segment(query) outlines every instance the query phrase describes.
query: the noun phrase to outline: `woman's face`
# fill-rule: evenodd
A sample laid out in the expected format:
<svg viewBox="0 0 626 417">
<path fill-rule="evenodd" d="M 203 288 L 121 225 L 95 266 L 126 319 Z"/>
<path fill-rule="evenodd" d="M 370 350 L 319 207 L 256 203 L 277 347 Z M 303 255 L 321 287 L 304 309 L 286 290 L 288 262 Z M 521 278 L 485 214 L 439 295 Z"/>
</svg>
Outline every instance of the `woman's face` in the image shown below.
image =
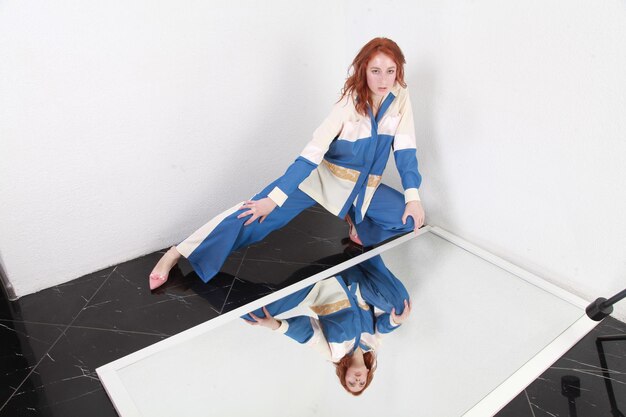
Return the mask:
<svg viewBox="0 0 626 417">
<path fill-rule="evenodd" d="M 353 366 L 348 368 L 346 372 L 345 379 L 348 389 L 353 392 L 358 392 L 364 389 L 369 370 L 365 366 L 361 366 L 357 367 Z"/>
<path fill-rule="evenodd" d="M 396 73 L 397 69 L 394 60 L 384 54 L 379 52 L 372 57 L 368 63 L 366 71 L 367 85 L 374 97 L 384 97 L 390 90 L 396 80 Z"/>
</svg>

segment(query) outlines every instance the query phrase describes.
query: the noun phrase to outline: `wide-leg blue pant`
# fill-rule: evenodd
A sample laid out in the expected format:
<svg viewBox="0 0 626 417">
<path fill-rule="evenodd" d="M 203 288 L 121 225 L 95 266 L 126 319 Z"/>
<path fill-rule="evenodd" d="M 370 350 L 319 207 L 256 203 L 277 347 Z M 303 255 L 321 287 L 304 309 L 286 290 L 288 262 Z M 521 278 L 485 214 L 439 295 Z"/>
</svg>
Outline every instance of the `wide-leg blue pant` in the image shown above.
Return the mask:
<svg viewBox="0 0 626 417">
<path fill-rule="evenodd" d="M 203 281 L 207 282 L 218 273 L 229 254 L 233 251 L 261 240 L 273 231 L 283 227 L 304 210 L 315 204 L 313 199 L 297 188 L 285 202 L 282 207 L 276 207 L 261 223 L 257 221 L 247 226 L 243 225 L 247 218 L 238 219 L 240 203 L 217 216 L 195 232 L 177 246 L 178 251 L 189 260 L 194 269 Z M 365 246 L 376 244 L 394 236 L 414 229 L 413 219 L 409 217 L 404 225 L 401 220 L 405 205 L 404 198 L 401 193 L 382 183 L 377 189 L 362 222 L 356 224 L 357 233 Z M 256 200 L 267 197 L 268 193 L 275 188 L 276 180 L 251 199 Z M 350 214 L 354 220 L 353 207 Z"/>
</svg>

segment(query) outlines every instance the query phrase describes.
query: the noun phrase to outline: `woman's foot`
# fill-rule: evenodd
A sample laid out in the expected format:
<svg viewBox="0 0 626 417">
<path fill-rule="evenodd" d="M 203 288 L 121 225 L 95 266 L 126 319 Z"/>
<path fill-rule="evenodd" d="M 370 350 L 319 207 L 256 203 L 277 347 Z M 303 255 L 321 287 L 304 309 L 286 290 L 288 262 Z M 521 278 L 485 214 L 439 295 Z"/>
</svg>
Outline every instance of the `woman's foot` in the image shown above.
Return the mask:
<svg viewBox="0 0 626 417">
<path fill-rule="evenodd" d="M 173 246 L 162 256 L 153 270 L 150 274 L 149 279 L 149 284 L 151 291 L 163 285 L 167 281 L 168 277 L 170 271 L 176 264 L 181 255 L 174 246 Z"/>
<path fill-rule="evenodd" d="M 346 215 L 345 220 L 348 223 L 349 227 L 349 237 L 351 241 L 361 246 L 363 246 L 363 244 L 358 236 L 355 225 L 353 223 L 349 215 Z"/>
</svg>

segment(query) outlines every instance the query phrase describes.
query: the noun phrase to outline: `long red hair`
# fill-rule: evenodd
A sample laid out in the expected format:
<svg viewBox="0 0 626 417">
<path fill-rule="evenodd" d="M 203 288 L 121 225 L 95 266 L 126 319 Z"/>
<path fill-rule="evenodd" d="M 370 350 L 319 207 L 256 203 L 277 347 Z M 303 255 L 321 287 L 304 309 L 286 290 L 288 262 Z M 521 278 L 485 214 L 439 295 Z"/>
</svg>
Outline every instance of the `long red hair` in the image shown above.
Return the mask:
<svg viewBox="0 0 626 417">
<path fill-rule="evenodd" d="M 336 374 L 338 377 L 341 384 L 347 392 L 355 396 L 361 395 L 370 384 L 373 378 L 376 367 L 376 357 L 373 351 L 363 353 L 364 362 L 366 367 L 369 371 L 367 376 L 365 385 L 361 391 L 355 392 L 350 391 L 347 385 L 345 378 L 348 369 L 351 361 L 351 356 L 347 354 L 337 363 L 335 363 L 336 370 Z"/>
<path fill-rule="evenodd" d="M 376 53 L 382 53 L 386 55 L 394 61 L 396 65 L 396 81 L 403 87 L 407 87 L 404 78 L 404 68 L 405 60 L 404 55 L 398 45 L 393 41 L 387 38 L 379 37 L 371 40 L 363 46 L 353 61 L 348 72 L 349 75 L 345 82 L 341 95 L 340 101 L 347 95 L 351 95 L 355 101 L 355 108 L 359 114 L 367 115 L 367 105 L 372 106 L 372 100 L 366 77 L 367 64 Z"/>
</svg>

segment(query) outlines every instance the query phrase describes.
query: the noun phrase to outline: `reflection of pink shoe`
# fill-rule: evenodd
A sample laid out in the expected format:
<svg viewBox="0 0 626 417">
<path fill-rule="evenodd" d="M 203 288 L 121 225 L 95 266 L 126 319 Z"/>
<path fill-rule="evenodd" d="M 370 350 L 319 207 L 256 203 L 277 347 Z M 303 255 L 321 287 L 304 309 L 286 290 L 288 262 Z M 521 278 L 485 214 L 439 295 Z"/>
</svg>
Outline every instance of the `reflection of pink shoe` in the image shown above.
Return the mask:
<svg viewBox="0 0 626 417">
<path fill-rule="evenodd" d="M 363 246 L 363 244 L 359 238 L 357 233 L 356 228 L 351 219 L 349 215 L 346 215 L 345 220 L 348 223 L 349 227 L 349 237 L 351 241 L 361 246 Z"/>
</svg>

